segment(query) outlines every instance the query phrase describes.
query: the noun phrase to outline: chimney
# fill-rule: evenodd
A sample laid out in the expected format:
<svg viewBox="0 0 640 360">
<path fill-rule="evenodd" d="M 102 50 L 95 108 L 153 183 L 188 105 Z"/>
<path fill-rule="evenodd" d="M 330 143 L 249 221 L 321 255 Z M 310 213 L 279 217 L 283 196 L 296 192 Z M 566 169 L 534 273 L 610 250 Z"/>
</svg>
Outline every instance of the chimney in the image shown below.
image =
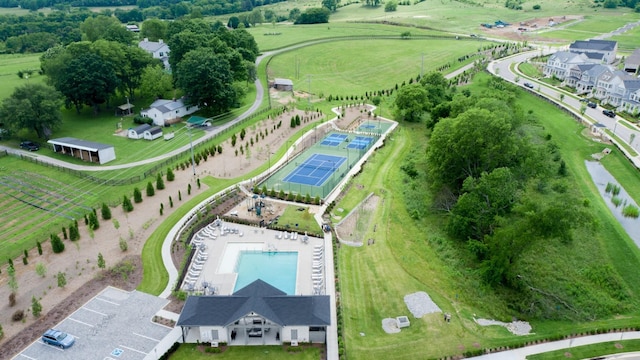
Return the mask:
<svg viewBox="0 0 640 360">
<path fill-rule="evenodd" d="M 144 42 L 148 42 L 148 38 L 144 38 L 143 42 L 144 40 Z"/>
<path fill-rule="evenodd" d="M 159 39 L 159 43 L 162 44 L 163 44 L 163 40 L 161 39 Z"/>
</svg>

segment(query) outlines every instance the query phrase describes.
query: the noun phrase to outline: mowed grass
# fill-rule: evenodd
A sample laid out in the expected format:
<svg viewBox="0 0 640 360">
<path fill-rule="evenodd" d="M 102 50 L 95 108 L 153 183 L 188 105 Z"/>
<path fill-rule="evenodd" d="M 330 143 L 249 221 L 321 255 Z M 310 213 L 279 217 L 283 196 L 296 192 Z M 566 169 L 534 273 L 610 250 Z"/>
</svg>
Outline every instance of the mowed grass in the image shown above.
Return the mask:
<svg viewBox="0 0 640 360">
<path fill-rule="evenodd" d="M 399 170 L 403 158 L 410 152 L 422 153 L 426 138 L 422 127 L 403 124 L 354 181 L 360 187 L 352 187 L 346 196 L 337 206 L 350 210 L 372 190 L 383 198 L 373 221 L 379 230 L 365 235 L 376 240 L 375 245 L 356 248 L 342 246 L 338 251 L 341 299 L 346 349 L 350 359 L 367 359 L 389 357 L 396 359 L 435 358 L 460 354 L 481 347 L 494 347 L 600 327 L 629 326 L 639 321 L 637 311 L 627 311 L 622 316 L 579 323 L 568 321 L 532 321 L 534 335 L 518 338 L 500 327 L 480 327 L 471 320 L 473 316 L 510 320 L 513 315 L 507 302 L 484 284 L 470 266 L 465 252 L 449 241 L 440 229 L 444 220 L 437 213 L 417 221 L 411 219 L 404 205 L 404 179 Z M 636 298 L 640 280 L 633 270 L 640 262 L 637 248 L 632 244 L 597 193 L 584 164 L 589 155 L 602 150 L 603 145 L 587 140 L 579 134 L 583 128 L 569 117 L 557 111 L 553 106 L 521 92 L 517 100 L 524 111 L 532 109 L 560 147 L 564 158 L 576 181 L 577 189 L 591 204 L 598 223 L 597 234 L 588 236 L 593 241 L 576 240 L 570 250 L 539 251 L 541 255 L 527 255 L 548 257 L 550 264 L 580 268 L 593 261 L 611 264 L 624 279 Z M 428 315 L 419 320 L 411 317 L 411 326 L 394 335 L 383 333 L 381 326 L 382 318 L 410 315 L 403 301 L 404 296 L 415 291 L 426 291 L 442 310 L 452 314 L 452 322 L 445 325 L 440 314 Z M 550 271 L 576 277 L 575 271 L 542 268 L 538 272 Z M 536 286 L 552 292 L 553 281 Z M 417 190 L 412 196 L 428 199 L 428 194 Z M 482 85 L 474 84 L 470 91 L 482 91 Z"/>
<path fill-rule="evenodd" d="M 615 341 L 581 346 L 533 355 L 526 356 L 528 360 L 549 360 L 569 358 L 584 359 L 613 354 L 640 351 L 640 340 L 625 340 L 621 341 Z"/>
<path fill-rule="evenodd" d="M 310 41 L 348 37 L 362 37 L 393 36 L 400 37 L 401 33 L 406 31 L 410 31 L 412 35 L 420 36 L 427 35 L 449 35 L 442 32 L 423 29 L 398 27 L 389 25 L 377 24 L 365 24 L 338 22 L 332 22 L 328 24 L 294 25 L 290 23 L 266 24 L 262 24 L 246 30 L 253 35 L 259 47 L 260 51 L 267 51 L 286 47 L 292 45 Z"/>
<path fill-rule="evenodd" d="M 457 40 L 459 41 L 430 39 L 398 40 L 374 40 L 338 41 L 307 46 L 299 49 L 274 56 L 268 68 L 269 77 L 290 78 L 294 83 L 294 88 L 300 91 L 309 91 L 309 84 L 311 93 L 318 95 L 323 94 L 326 98 L 329 94 L 346 96 L 361 95 L 367 92 L 389 89 L 420 74 L 424 54 L 424 73 L 435 71 L 437 67 L 452 62 L 456 62 L 458 57 L 475 52 L 488 42 Z M 296 76 L 296 62 L 298 69 L 299 76 Z"/>
<path fill-rule="evenodd" d="M 197 348 L 197 344 L 183 344 L 170 358 L 173 360 L 193 360 L 217 358 L 221 358 L 227 360 L 240 360 L 251 359 L 274 360 L 288 359 L 297 360 L 316 360 L 320 358 L 320 348 L 316 347 L 306 347 L 303 351 L 289 352 L 282 346 L 235 346 L 227 347 L 224 353 L 216 354 L 205 353 Z"/>
<path fill-rule="evenodd" d="M 0 101 L 10 96 L 13 92 L 15 88 L 21 85 L 29 83 L 43 83 L 45 78 L 45 77 L 37 73 L 40 68 L 40 53 L 37 54 L 4 54 L 0 55 L 0 83 L 3 83 L 0 87 Z M 22 70 L 34 70 L 33 74 L 27 79 L 21 78 L 16 74 Z"/>
<path fill-rule="evenodd" d="M 640 48 L 640 27 L 636 27 L 622 34 L 611 37 L 610 40 L 618 41 L 618 52 L 625 52 L 629 54 L 633 52 L 636 49 Z"/>
</svg>

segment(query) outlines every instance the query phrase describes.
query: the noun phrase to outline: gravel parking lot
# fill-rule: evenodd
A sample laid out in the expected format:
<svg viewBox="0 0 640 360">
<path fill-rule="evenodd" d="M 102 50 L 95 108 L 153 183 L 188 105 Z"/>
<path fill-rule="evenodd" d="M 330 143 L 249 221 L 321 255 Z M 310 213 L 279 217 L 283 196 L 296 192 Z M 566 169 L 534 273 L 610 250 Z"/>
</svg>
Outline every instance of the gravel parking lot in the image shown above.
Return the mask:
<svg viewBox="0 0 640 360">
<path fill-rule="evenodd" d="M 54 328 L 68 333 L 77 338 L 73 346 L 65 350 L 45 344 L 39 339 L 13 358 L 17 360 L 28 359 L 87 359 L 124 360 L 142 360 L 153 350 L 157 343 L 169 333 L 172 329 L 152 322 L 152 317 L 167 304 L 168 300 L 135 291 L 128 292 L 114 288 L 108 287 L 61 322 Z"/>
</svg>

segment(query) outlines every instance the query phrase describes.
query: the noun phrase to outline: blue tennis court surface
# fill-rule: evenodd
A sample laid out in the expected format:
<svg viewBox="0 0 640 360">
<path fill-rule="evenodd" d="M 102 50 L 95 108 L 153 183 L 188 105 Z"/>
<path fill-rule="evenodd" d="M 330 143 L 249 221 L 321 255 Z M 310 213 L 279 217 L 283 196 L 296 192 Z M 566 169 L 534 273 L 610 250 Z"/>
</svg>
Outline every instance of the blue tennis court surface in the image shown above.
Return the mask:
<svg viewBox="0 0 640 360">
<path fill-rule="evenodd" d="M 304 163 L 300 164 L 282 180 L 285 182 L 289 182 L 302 184 L 306 185 L 317 186 L 321 185 L 348 159 L 344 157 L 321 154 L 316 153 L 307 159 Z"/>
<path fill-rule="evenodd" d="M 347 135 L 343 134 L 338 134 L 332 133 L 323 139 L 323 141 L 319 144 L 326 146 L 337 146 L 347 138 Z"/>
<path fill-rule="evenodd" d="M 353 149 L 357 149 L 361 150 L 367 148 L 372 141 L 373 141 L 373 137 L 364 137 L 358 136 L 351 140 L 351 141 L 347 147 Z"/>
<path fill-rule="evenodd" d="M 360 128 L 365 129 L 375 129 L 376 127 L 376 125 L 369 124 L 365 124 L 365 125 L 360 126 Z"/>
</svg>

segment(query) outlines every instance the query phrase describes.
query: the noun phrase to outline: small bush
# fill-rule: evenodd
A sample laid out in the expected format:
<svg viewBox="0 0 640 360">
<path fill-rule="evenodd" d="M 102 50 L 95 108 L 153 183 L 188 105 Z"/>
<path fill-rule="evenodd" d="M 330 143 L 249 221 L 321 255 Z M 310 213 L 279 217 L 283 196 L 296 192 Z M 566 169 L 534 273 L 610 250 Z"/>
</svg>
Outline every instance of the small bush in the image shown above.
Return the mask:
<svg viewBox="0 0 640 360">
<path fill-rule="evenodd" d="M 88 214 L 89 222 L 88 226 L 90 230 L 97 230 L 99 227 L 99 222 L 97 216 L 94 212 L 92 212 Z"/>
<path fill-rule="evenodd" d="M 35 296 L 32 296 L 32 313 L 34 317 L 39 317 L 42 311 L 42 306 L 38 300 Z"/>
<path fill-rule="evenodd" d="M 16 302 L 16 295 L 13 291 L 9 296 L 8 298 L 9 302 L 9 306 L 11 307 L 15 306 Z"/>
<path fill-rule="evenodd" d="M 18 310 L 13 313 L 12 318 L 13 321 L 16 322 L 23 320 L 24 316 L 24 311 L 22 310 Z"/>
<path fill-rule="evenodd" d="M 122 238 L 120 238 L 119 243 L 120 250 L 124 252 L 128 250 L 128 245 L 127 241 Z"/>
<path fill-rule="evenodd" d="M 60 253 L 64 251 L 65 247 L 64 243 L 62 241 L 59 237 L 59 236 L 55 234 L 51 234 L 50 237 L 52 247 L 52 251 L 55 253 Z"/>
<path fill-rule="evenodd" d="M 141 192 L 139 188 L 137 187 L 135 187 L 133 192 L 134 202 L 136 203 L 140 203 L 143 201 Z"/>
<path fill-rule="evenodd" d="M 167 172 L 166 176 L 167 180 L 168 181 L 170 182 L 175 180 L 175 176 L 171 168 L 167 168 Z"/>
<path fill-rule="evenodd" d="M 125 212 L 129 212 L 133 211 L 134 208 L 130 200 L 127 195 L 124 195 L 123 198 L 123 204 L 122 202 L 123 209 Z"/>
<path fill-rule="evenodd" d="M 22 258 L 23 262 L 24 265 L 28 265 L 28 258 L 26 257 L 24 257 Z"/>
<path fill-rule="evenodd" d="M 106 203 L 102 203 L 101 209 L 101 213 L 103 220 L 107 220 L 111 219 L 112 215 L 109 207 Z"/>
<path fill-rule="evenodd" d="M 640 216 L 638 207 L 635 206 L 631 204 L 629 204 L 623 208 L 623 215 L 626 217 L 638 218 Z"/>
<path fill-rule="evenodd" d="M 539 10 L 541 9 L 541 5 L 537 4 L 532 6 L 533 10 Z"/>
<path fill-rule="evenodd" d="M 43 252 L 41 243 L 38 240 L 37 243 L 37 250 L 39 255 L 42 255 Z"/>
<path fill-rule="evenodd" d="M 77 224 L 72 224 L 69 228 L 69 237 L 71 241 L 75 241 L 79 239 L 80 238 L 80 234 L 78 229 Z"/>
<path fill-rule="evenodd" d="M 156 183 L 156 188 L 159 190 L 163 190 L 165 187 L 164 182 L 160 173 L 157 174 Z"/>
</svg>

